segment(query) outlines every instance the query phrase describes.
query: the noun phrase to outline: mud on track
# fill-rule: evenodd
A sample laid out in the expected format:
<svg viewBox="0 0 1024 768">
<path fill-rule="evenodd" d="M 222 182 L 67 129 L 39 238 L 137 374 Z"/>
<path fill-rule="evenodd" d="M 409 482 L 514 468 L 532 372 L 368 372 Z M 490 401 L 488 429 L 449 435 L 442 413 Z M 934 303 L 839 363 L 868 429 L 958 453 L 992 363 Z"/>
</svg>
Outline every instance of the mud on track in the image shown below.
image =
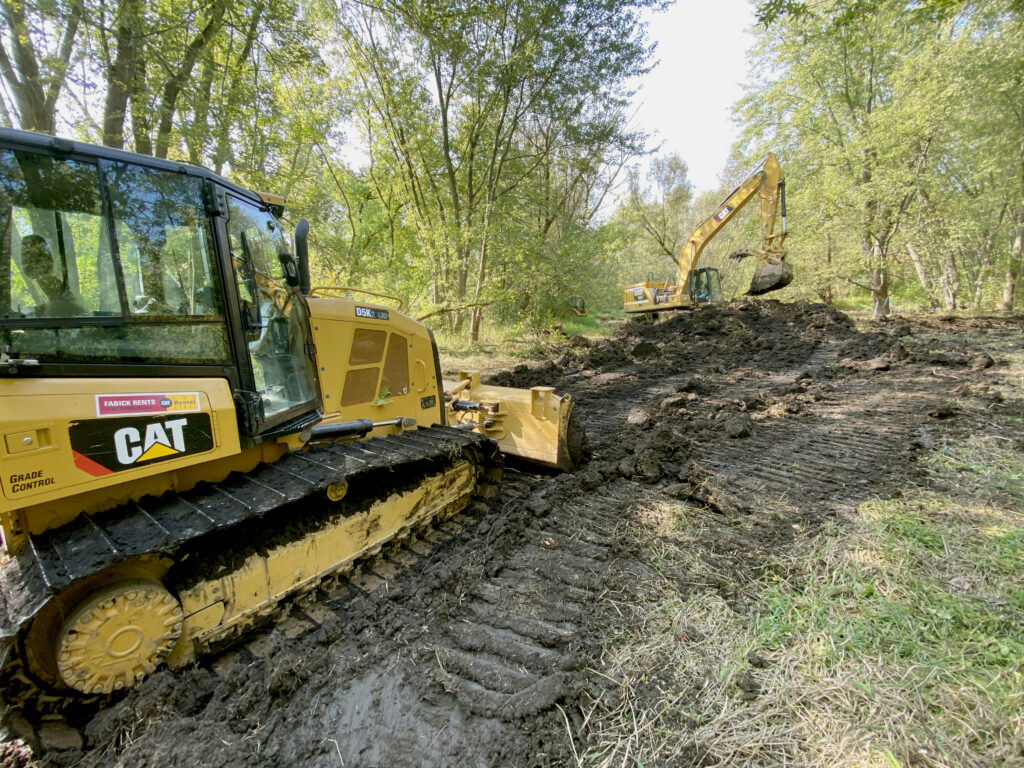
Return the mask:
<svg viewBox="0 0 1024 768">
<path fill-rule="evenodd" d="M 984 338 L 1021 333 L 1021 322 L 994 320 L 954 321 L 981 325 L 980 342 L 934 343 L 952 327 L 895 321 L 861 332 L 847 316 L 823 306 L 765 301 L 708 307 L 655 324 L 629 321 L 612 340 L 573 347 L 556 361 L 494 376 L 497 383 L 517 386 L 547 384 L 574 394 L 589 434 L 592 458 L 575 476 L 539 474 L 521 465 L 507 468 L 502 495 L 383 552 L 353 577 L 329 583 L 289 607 L 289 615 L 242 647 L 181 673 L 162 672 L 78 728 L 57 721 L 29 734 L 51 748 L 40 759 L 44 765 L 255 766 L 540 766 L 572 763 L 565 721 L 608 694 L 611 683 L 597 672 L 602 645 L 631 618 L 628 608 L 654 573 L 650 558 L 658 533 L 644 521 L 643 510 L 656 502 L 684 503 L 703 510 L 702 557 L 712 558 L 733 576 L 718 583 L 696 583 L 684 573 L 668 574 L 694 589 L 717 590 L 736 611 L 745 611 L 744 586 L 764 552 L 787 546 L 797 526 L 804 531 L 848 514 L 867 497 L 891 495 L 915 475 L 914 456 L 938 443 L 947 429 L 961 429 L 963 409 L 1000 407 L 987 386 L 999 375 L 999 362 L 984 353 Z"/>
</svg>

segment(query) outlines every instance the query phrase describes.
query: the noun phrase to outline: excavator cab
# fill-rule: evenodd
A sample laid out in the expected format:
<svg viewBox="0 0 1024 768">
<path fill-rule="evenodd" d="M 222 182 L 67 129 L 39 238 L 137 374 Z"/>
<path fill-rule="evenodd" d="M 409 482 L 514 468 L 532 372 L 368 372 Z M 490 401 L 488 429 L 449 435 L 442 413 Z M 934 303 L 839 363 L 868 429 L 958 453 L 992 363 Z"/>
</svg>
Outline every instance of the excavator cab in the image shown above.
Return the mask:
<svg viewBox="0 0 1024 768">
<path fill-rule="evenodd" d="M 690 300 L 692 304 L 697 304 L 722 301 L 721 276 L 717 268 L 704 267 L 696 269 L 690 283 Z"/>
</svg>

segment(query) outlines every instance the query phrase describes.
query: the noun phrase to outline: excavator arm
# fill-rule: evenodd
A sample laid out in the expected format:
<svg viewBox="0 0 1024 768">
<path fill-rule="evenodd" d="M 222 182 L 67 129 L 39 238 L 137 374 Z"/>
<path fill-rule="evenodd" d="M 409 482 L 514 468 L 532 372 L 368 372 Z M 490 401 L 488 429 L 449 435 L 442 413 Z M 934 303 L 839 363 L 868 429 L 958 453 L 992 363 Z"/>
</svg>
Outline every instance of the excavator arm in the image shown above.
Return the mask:
<svg viewBox="0 0 1024 768">
<path fill-rule="evenodd" d="M 688 235 L 680 255 L 678 272 L 675 284 L 650 282 L 626 287 L 623 308 L 628 312 L 647 312 L 686 307 L 711 297 L 707 291 L 695 291 L 694 279 L 700 272 L 709 273 L 706 284 L 718 279 L 717 270 L 697 268 L 702 251 L 730 220 L 757 194 L 760 200 L 762 233 L 761 247 L 740 249 L 730 254 L 732 261 L 754 255 L 758 259 L 755 273 L 747 294 L 758 295 L 783 288 L 792 281 L 792 268 L 785 260 L 786 254 L 783 245 L 786 236 L 785 185 L 784 176 L 775 154 L 770 152 L 749 176 L 730 192 L 708 217 L 701 221 Z M 782 219 L 780 232 L 774 231 L 780 208 Z"/>
<path fill-rule="evenodd" d="M 785 184 L 784 176 L 775 153 L 768 153 L 755 170 L 722 201 L 712 214 L 697 225 L 688 237 L 680 258 L 677 282 L 683 293 L 688 293 L 691 280 L 702 252 L 707 245 L 721 230 L 756 194 L 760 199 L 762 240 L 760 249 L 739 249 L 730 254 L 730 259 L 736 260 L 751 256 L 757 257 L 758 263 L 748 294 L 757 295 L 783 288 L 792 281 L 792 267 L 784 261 L 786 254 L 783 245 L 786 235 Z M 775 225 L 781 207 L 781 232 L 775 232 Z"/>
</svg>

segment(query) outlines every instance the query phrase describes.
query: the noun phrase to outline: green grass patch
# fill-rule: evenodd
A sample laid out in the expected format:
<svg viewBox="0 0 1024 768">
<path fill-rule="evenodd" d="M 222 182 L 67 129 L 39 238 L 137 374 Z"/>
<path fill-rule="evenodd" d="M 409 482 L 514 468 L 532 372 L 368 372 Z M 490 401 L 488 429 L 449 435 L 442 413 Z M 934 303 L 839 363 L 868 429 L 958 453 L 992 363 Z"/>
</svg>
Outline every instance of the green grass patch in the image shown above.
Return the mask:
<svg viewBox="0 0 1024 768">
<path fill-rule="evenodd" d="M 981 758 L 984 765 L 1020 758 L 1024 732 L 1019 713 L 1024 702 L 1024 568 L 1024 516 L 1017 510 L 977 504 L 968 506 L 952 498 L 923 493 L 909 499 L 878 501 L 863 505 L 851 529 L 825 531 L 785 557 L 768 562 L 759 597 L 761 608 L 745 629 L 749 645 L 775 655 L 781 662 L 772 682 L 779 696 L 805 702 L 822 685 L 844 694 L 830 705 L 800 706 L 805 715 L 826 724 L 812 747 L 832 765 L 875 764 L 883 754 L 905 765 L 961 766 Z M 869 748 L 845 757 L 837 747 L 850 737 Z"/>
<path fill-rule="evenodd" d="M 597 313 L 591 313 L 586 316 L 580 317 L 571 315 L 562 322 L 562 329 L 565 334 L 599 338 L 613 335 L 614 329 L 608 322 L 601 322 L 607 318 Z"/>
<path fill-rule="evenodd" d="M 617 709 L 596 702 L 575 737 L 590 747 L 579 754 L 578 765 L 690 765 L 703 758 L 706 765 L 965 768 L 1024 763 L 1024 499 L 1021 495 L 1021 456 L 1012 442 L 987 436 L 971 437 L 923 459 L 934 480 L 926 488 L 908 487 L 899 499 L 877 499 L 861 505 L 854 519 L 801 538 L 763 563 L 760 578 L 742 588 L 752 611 L 735 614 L 716 590 L 700 589 L 736 578 L 701 545 L 717 533 L 700 513 L 677 507 L 652 508 L 642 517 L 665 537 L 652 559 L 658 578 L 649 585 L 650 602 L 637 606 L 638 621 L 607 647 L 602 672 L 616 692 Z M 687 573 L 688 589 L 679 590 L 669 574 Z M 747 654 L 752 651 L 769 661 L 764 668 L 753 667 Z M 743 698 L 752 680 L 758 691 Z"/>
</svg>

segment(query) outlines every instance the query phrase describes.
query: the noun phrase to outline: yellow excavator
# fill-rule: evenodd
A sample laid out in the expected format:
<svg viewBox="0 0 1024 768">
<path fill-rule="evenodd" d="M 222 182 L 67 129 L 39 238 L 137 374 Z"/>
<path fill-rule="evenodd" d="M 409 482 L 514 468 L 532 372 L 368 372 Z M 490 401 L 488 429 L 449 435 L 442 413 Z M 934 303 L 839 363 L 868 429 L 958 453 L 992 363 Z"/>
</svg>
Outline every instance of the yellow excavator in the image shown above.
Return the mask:
<svg viewBox="0 0 1024 768">
<path fill-rule="evenodd" d="M 702 303 L 721 301 L 721 275 L 717 269 L 697 266 L 701 252 L 718 233 L 756 194 L 761 202 L 762 245 L 760 249 L 738 249 L 729 255 L 731 261 L 756 256 L 757 264 L 747 295 L 758 295 L 781 289 L 790 284 L 793 278 L 792 266 L 785 261 L 786 215 L 785 180 L 776 156 L 770 152 L 749 176 L 724 198 L 712 214 L 699 223 L 687 237 L 678 261 L 678 273 L 675 281 L 654 282 L 650 275 L 646 282 L 628 286 L 624 289 L 623 308 L 627 313 L 649 313 L 691 307 Z M 775 232 L 777 213 L 781 213 L 781 231 Z"/>
<path fill-rule="evenodd" d="M 0 686 L 5 704 L 29 712 L 35 697 L 103 695 L 133 687 L 163 663 L 177 669 L 237 636 L 280 603 L 432 520 L 451 516 L 475 498 L 493 496 L 502 474 L 502 452 L 569 471 L 583 450 L 570 396 L 542 386 L 524 390 L 483 385 L 476 372 L 465 372 L 452 392 L 444 392 L 437 346 L 429 329 L 400 312 L 401 300 L 348 288 L 310 286 L 307 222 L 298 222 L 291 251 L 282 231 L 283 198 L 250 192 L 206 170 L 67 140 L 3 129 L 0 133 L 0 344 Z"/>
</svg>

